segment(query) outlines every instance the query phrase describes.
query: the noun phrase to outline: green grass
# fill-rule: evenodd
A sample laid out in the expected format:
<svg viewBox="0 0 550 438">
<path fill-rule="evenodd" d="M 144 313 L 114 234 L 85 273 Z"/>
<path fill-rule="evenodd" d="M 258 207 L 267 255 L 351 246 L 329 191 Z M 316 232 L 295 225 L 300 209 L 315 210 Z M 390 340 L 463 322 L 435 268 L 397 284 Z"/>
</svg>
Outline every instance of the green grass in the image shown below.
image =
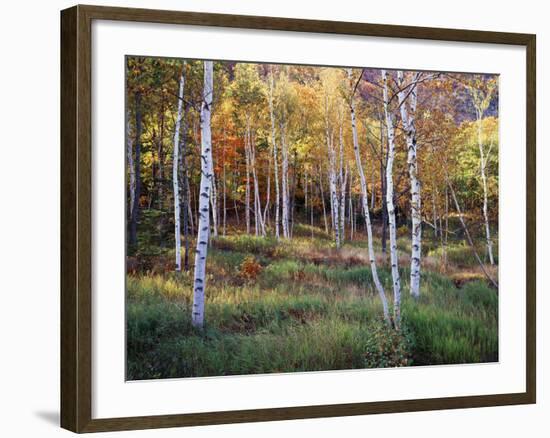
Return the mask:
<svg viewBox="0 0 550 438">
<path fill-rule="evenodd" d="M 363 261 L 366 250 L 363 242 L 347 243 L 342 251 L 335 251 L 331 241 L 322 235 L 311 238 L 311 230 L 303 226 L 292 241 L 279 242 L 270 238 L 265 239 L 242 235 L 213 239 L 208 258 L 205 330 L 199 331 L 191 326 L 192 272 L 127 276 L 127 340 L 128 378 L 132 380 L 158 378 L 345 369 L 372 367 L 483 362 L 498 360 L 498 301 L 496 293 L 482 281 L 468 282 L 459 290 L 452 280 L 436 272 L 423 270 L 421 299 L 416 301 L 408 297 L 408 268 L 401 268 L 403 291 L 403 326 L 400 332 L 388 329 L 382 320 L 381 304 L 373 287 L 369 265 Z M 248 256 L 260 266 L 257 278 L 251 279 L 241 274 L 242 263 Z M 391 275 L 388 267 L 379 265 L 379 275 L 391 299 Z"/>
</svg>

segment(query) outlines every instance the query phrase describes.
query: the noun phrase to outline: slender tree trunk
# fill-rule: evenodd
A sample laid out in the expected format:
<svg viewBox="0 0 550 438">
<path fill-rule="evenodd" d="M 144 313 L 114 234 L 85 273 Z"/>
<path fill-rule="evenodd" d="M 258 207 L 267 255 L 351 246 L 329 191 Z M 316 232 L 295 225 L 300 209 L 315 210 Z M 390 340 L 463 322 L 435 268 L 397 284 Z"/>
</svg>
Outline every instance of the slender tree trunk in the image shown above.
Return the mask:
<svg viewBox="0 0 550 438">
<path fill-rule="evenodd" d="M 226 224 L 227 212 L 226 197 L 227 199 L 226 190 L 226 169 L 225 152 L 225 148 L 226 146 L 224 141 L 223 160 L 223 213 L 223 236 L 227 235 L 226 234 Z"/>
<path fill-rule="evenodd" d="M 157 152 L 159 164 L 158 183 L 158 202 L 159 210 L 162 210 L 163 206 L 164 194 L 164 160 L 164 146 L 163 148 L 165 117 L 165 107 L 164 94 L 161 99 L 160 116 L 159 114 L 160 123 L 159 121 L 160 126 L 157 147 Z"/>
<path fill-rule="evenodd" d="M 282 165 L 282 222 L 283 234 L 284 238 L 290 238 L 289 219 L 289 198 L 288 175 L 288 148 L 286 138 L 286 134 L 285 130 L 284 123 L 281 123 L 280 135 L 281 139 Z"/>
<path fill-rule="evenodd" d="M 340 229 L 339 233 L 340 235 L 341 243 L 343 243 L 345 239 L 345 221 L 346 199 L 346 193 L 349 168 L 350 167 L 346 166 L 344 175 L 340 185 Z"/>
<path fill-rule="evenodd" d="M 337 190 L 336 179 L 336 175 L 334 169 L 334 160 L 331 156 L 330 150 L 332 146 L 329 145 L 331 141 L 329 137 L 328 141 L 329 155 L 329 181 L 330 191 L 331 209 L 331 213 L 333 228 L 334 237 L 337 249 L 340 247 L 340 238 L 339 233 L 340 229 L 339 222 L 339 206 Z"/>
<path fill-rule="evenodd" d="M 440 234 L 437 222 L 438 218 L 437 210 L 436 205 L 436 196 L 437 194 L 435 186 L 435 181 L 434 184 L 434 188 L 432 194 L 432 212 L 434 227 L 434 235 L 437 240 L 438 235 Z"/>
<path fill-rule="evenodd" d="M 482 140 L 482 111 L 478 109 L 476 112 L 477 114 L 477 131 L 478 145 L 480 156 L 480 173 L 482 182 L 483 194 L 483 211 L 486 240 L 486 250 L 491 265 L 494 265 L 494 260 L 492 246 L 493 246 L 491 237 L 488 214 L 488 197 L 487 178 L 486 169 L 488 157 L 485 154 L 484 146 Z"/>
<path fill-rule="evenodd" d="M 398 97 L 403 127 L 404 128 L 408 152 L 407 159 L 407 163 L 410 181 L 411 203 L 411 218 L 412 224 L 410 282 L 410 294 L 416 298 L 420 296 L 421 238 L 422 228 L 420 183 L 418 179 L 417 144 L 415 121 L 415 116 L 417 100 L 417 94 L 416 85 L 412 85 L 412 89 L 409 91 L 408 98 L 405 90 L 399 92 Z M 397 72 L 399 86 L 402 89 L 404 85 L 404 79 L 402 70 Z"/>
<path fill-rule="evenodd" d="M 174 219 L 175 253 L 175 269 L 177 272 L 181 271 L 181 243 L 180 210 L 179 169 L 179 156 L 180 134 L 181 123 L 183 111 L 183 97 L 185 81 L 184 66 L 182 66 L 182 69 L 179 82 L 179 86 L 177 112 L 177 116 L 174 135 L 172 172 L 173 186 L 174 212 Z"/>
<path fill-rule="evenodd" d="M 265 226 L 263 220 L 261 201 L 259 187 L 258 178 L 256 170 L 256 160 L 255 151 L 256 147 L 255 140 L 255 136 L 253 133 L 250 138 L 249 147 L 250 162 L 252 171 L 253 178 L 254 194 L 254 208 L 255 226 L 256 236 L 266 236 Z"/>
<path fill-rule="evenodd" d="M 383 124 L 382 118 L 380 116 L 380 177 L 381 189 L 382 203 L 381 201 L 382 209 L 382 228 L 381 239 L 382 253 L 385 254 L 387 253 L 387 238 L 388 216 L 387 206 L 386 199 L 386 180 L 385 175 L 387 163 L 387 150 L 385 150 L 384 145 L 386 144 L 385 140 Z"/>
<path fill-rule="evenodd" d="M 223 235 L 225 236 L 226 227 L 227 213 L 227 198 L 226 181 L 226 177 L 227 179 L 225 168 L 226 168 L 225 157 L 225 149 L 227 145 L 225 135 L 225 127 L 223 133 L 223 144 L 222 157 L 223 167 L 222 174 L 223 182 L 222 180 L 223 202 Z"/>
<path fill-rule="evenodd" d="M 353 229 L 354 223 L 355 212 L 353 208 L 353 198 L 352 193 L 353 181 L 350 172 L 349 185 L 349 240 L 353 242 L 353 234 L 355 230 Z"/>
<path fill-rule="evenodd" d="M 325 231 L 326 235 L 329 232 L 326 211 L 326 207 L 324 194 L 322 178 L 322 170 L 320 165 L 319 168 L 319 190 L 322 204 L 323 216 Z"/>
<path fill-rule="evenodd" d="M 135 168 L 135 186 L 133 207 L 131 216 L 130 231 L 130 245 L 135 248 L 137 245 L 137 226 L 139 219 L 141 188 L 141 138 L 142 124 L 141 101 L 141 94 L 138 90 L 134 95 L 135 103 L 135 158 L 134 162 Z"/>
<path fill-rule="evenodd" d="M 475 245 L 464 220 L 463 215 L 454 190 L 449 180 L 447 178 L 447 184 L 450 190 L 453 201 L 454 201 L 455 207 L 459 216 L 459 219 L 465 233 L 468 242 L 476 259 L 482 270 L 488 280 L 495 288 L 498 292 L 498 284 L 491 276 L 485 267 L 484 263 L 479 256 L 475 247 Z"/>
<path fill-rule="evenodd" d="M 192 316 L 192 323 L 194 327 L 203 328 L 204 324 L 204 312 L 206 281 L 206 263 L 210 225 L 210 203 L 211 187 L 213 171 L 212 154 L 211 129 L 211 112 L 213 88 L 213 61 L 204 61 L 204 83 L 203 100 L 201 108 L 201 169 L 200 192 L 199 221 L 196 246 Z"/>
<path fill-rule="evenodd" d="M 307 215 L 308 211 L 307 206 L 308 208 L 308 177 L 307 170 L 305 170 L 304 173 L 304 214 L 307 221 Z"/>
<path fill-rule="evenodd" d="M 216 237 L 218 236 L 218 220 L 219 216 L 218 214 L 217 191 L 217 181 L 214 170 L 213 170 L 211 178 L 211 191 L 210 198 L 212 217 L 212 226 L 213 236 Z M 215 164 L 212 163 L 213 169 Z"/>
<path fill-rule="evenodd" d="M 376 204 L 376 192 L 375 188 L 376 180 L 376 166 L 375 161 L 373 158 L 371 161 L 372 165 L 371 166 L 371 187 L 372 185 L 371 194 L 371 210 L 374 211 Z"/>
<path fill-rule="evenodd" d="M 186 181 L 186 183 L 188 190 L 187 196 L 188 200 L 188 206 L 189 222 L 191 233 L 195 234 L 196 228 L 195 230 L 196 216 L 196 204 L 195 200 L 194 191 L 191 190 L 191 186 L 189 183 L 189 179 L 187 176 Z M 195 207 L 195 213 L 193 210 Z"/>
<path fill-rule="evenodd" d="M 237 155 L 235 154 L 234 166 L 233 179 L 233 185 L 235 188 L 235 193 L 238 186 L 239 176 L 239 170 L 238 166 Z M 236 221 L 238 226 L 240 225 L 240 221 L 236 197 L 234 194 L 233 199 L 233 201 Z"/>
<path fill-rule="evenodd" d="M 133 157 L 133 143 L 131 133 L 130 113 L 128 110 L 127 117 L 127 129 L 126 133 L 127 147 L 127 160 L 129 180 L 129 194 L 130 202 L 128 212 L 128 216 L 131 217 L 134 209 L 136 189 L 135 190 L 136 182 L 136 170 Z"/>
<path fill-rule="evenodd" d="M 375 286 L 380 298 L 383 308 L 384 319 L 389 325 L 390 321 L 388 303 L 384 289 L 379 279 L 377 269 L 373 243 L 372 228 L 370 217 L 366 179 L 364 173 L 359 148 L 354 101 L 352 95 L 350 98 L 350 109 L 354 150 L 356 165 L 360 181 L 362 199 L 363 213 L 366 225 L 367 232 L 369 259 L 371 267 L 371 272 Z M 351 68 L 347 73 L 351 80 Z"/>
<path fill-rule="evenodd" d="M 250 234 L 250 180 L 250 164 L 249 141 L 250 133 L 249 124 L 247 120 L 247 124 L 245 136 L 245 159 L 246 167 L 245 165 L 246 173 L 245 201 L 245 216 L 246 228 L 247 234 Z"/>
<path fill-rule="evenodd" d="M 343 109 L 341 106 L 339 109 L 339 171 L 338 176 L 339 202 L 340 208 L 339 217 L 340 219 L 339 228 L 340 241 L 342 245 L 345 240 L 345 217 L 346 195 L 346 187 L 349 167 L 344 164 L 344 149 L 343 126 Z"/>
<path fill-rule="evenodd" d="M 335 240 L 336 248 L 340 248 L 340 237 L 339 233 L 340 229 L 339 212 L 339 206 L 337 188 L 336 165 L 336 160 L 333 142 L 333 136 L 330 127 L 329 119 L 328 96 L 325 94 L 325 118 L 326 142 L 328 154 L 328 172 L 330 196 L 331 214 L 334 238 Z"/>
<path fill-rule="evenodd" d="M 276 137 L 276 126 L 274 113 L 273 96 L 274 85 L 273 70 L 270 71 L 269 96 L 269 106 L 271 126 L 271 138 L 273 153 L 274 180 L 275 184 L 275 234 L 277 241 L 280 237 L 280 202 L 279 173 L 278 155 Z"/>
<path fill-rule="evenodd" d="M 400 313 L 401 297 L 401 289 L 398 265 L 396 226 L 395 210 L 393 196 L 394 198 L 393 183 L 393 163 L 395 154 L 394 133 L 394 123 L 389 107 L 388 84 L 388 76 L 386 70 L 382 70 L 384 110 L 385 114 L 388 144 L 388 159 L 386 167 L 386 201 L 388 213 L 390 244 L 390 254 L 394 299 L 394 323 L 399 329 L 401 317 Z"/>
<path fill-rule="evenodd" d="M 182 223 L 183 228 L 184 244 L 185 251 L 184 254 L 184 270 L 189 271 L 189 221 L 192 216 L 190 208 L 189 184 L 189 180 L 187 160 L 187 107 L 184 102 L 182 120 L 182 127 L 180 136 L 179 173 L 180 173 L 179 180 L 181 181 L 182 185 L 180 192 L 182 194 L 181 198 L 180 213 L 183 212 Z"/>
<path fill-rule="evenodd" d="M 445 269 L 447 268 L 448 258 L 448 252 L 447 254 L 448 244 L 449 222 L 448 220 L 449 216 L 449 201 L 448 188 L 446 185 L 445 190 L 445 228 L 444 249 L 443 253 L 444 259 L 444 265 Z"/>
<path fill-rule="evenodd" d="M 292 238 L 293 234 L 294 222 L 294 218 L 296 195 L 296 190 L 299 179 L 297 168 L 298 168 L 297 161 L 297 152 L 298 151 L 294 150 L 294 154 L 292 168 L 292 184 L 288 184 L 289 190 L 290 192 L 288 197 L 289 205 L 289 237 Z"/>
<path fill-rule="evenodd" d="M 310 215 L 311 233 L 311 237 L 313 240 L 314 236 L 314 215 L 313 206 L 314 208 L 313 201 L 314 186 L 313 179 L 313 175 L 310 180 L 310 191 L 311 195 L 310 208 Z"/>
<path fill-rule="evenodd" d="M 270 216 L 269 211 L 270 213 L 271 193 L 271 168 L 272 160 L 270 155 L 268 162 L 268 166 L 266 178 L 266 202 L 264 208 L 263 215 L 264 233 L 266 227 L 270 225 Z"/>
</svg>

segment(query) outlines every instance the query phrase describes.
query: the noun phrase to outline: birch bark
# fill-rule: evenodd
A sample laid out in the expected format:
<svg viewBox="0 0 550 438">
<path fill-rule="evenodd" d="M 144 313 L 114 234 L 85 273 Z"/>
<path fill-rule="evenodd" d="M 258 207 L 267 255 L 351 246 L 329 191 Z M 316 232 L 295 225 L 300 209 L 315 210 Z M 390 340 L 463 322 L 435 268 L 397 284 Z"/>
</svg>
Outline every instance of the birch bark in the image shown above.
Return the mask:
<svg viewBox="0 0 550 438">
<path fill-rule="evenodd" d="M 273 70 L 270 71 L 269 94 L 268 98 L 269 102 L 269 106 L 271 126 L 271 135 L 273 154 L 274 173 L 275 189 L 275 234 L 277 241 L 280 237 L 280 196 L 278 162 L 278 155 L 276 139 L 276 126 L 274 112 L 273 94 L 274 86 Z"/>
<path fill-rule="evenodd" d="M 245 166 L 246 176 L 245 199 L 245 216 L 246 228 L 247 234 L 250 234 L 250 222 L 251 224 L 250 215 L 250 158 L 249 147 L 250 135 L 249 122 L 247 118 L 247 123 L 245 135 Z"/>
<path fill-rule="evenodd" d="M 135 176 L 134 195 L 134 199 L 133 208 L 131 213 L 130 232 L 130 244 L 135 247 L 137 244 L 137 225 L 139 218 L 139 209 L 141 190 L 141 143 L 142 123 L 141 100 L 141 93 L 137 90 L 134 95 L 135 103 L 135 147 L 134 172 Z"/>
<path fill-rule="evenodd" d="M 256 170 L 255 143 L 255 136 L 252 134 L 250 138 L 249 145 L 249 149 L 250 161 L 252 172 L 253 177 L 254 197 L 254 206 L 255 228 L 255 232 L 256 236 L 264 236 L 266 235 L 264 222 L 263 221 L 261 202 L 259 188 L 258 178 Z"/>
<path fill-rule="evenodd" d="M 199 218 L 196 248 L 194 278 L 194 287 L 192 313 L 192 323 L 194 327 L 203 328 L 204 324 L 204 312 L 206 279 L 206 262 L 208 246 L 208 240 L 210 228 L 210 204 L 211 186 L 213 170 L 212 157 L 211 126 L 211 112 L 213 88 L 213 61 L 204 61 L 204 78 L 203 101 L 201 107 L 201 168 L 199 214 Z"/>
<path fill-rule="evenodd" d="M 288 175 L 288 149 L 287 145 L 285 128 L 283 123 L 281 123 L 280 135 L 281 139 L 282 165 L 282 221 L 283 235 L 286 239 L 290 237 L 289 216 L 289 198 Z"/>
<path fill-rule="evenodd" d="M 326 234 L 328 235 L 329 230 L 326 212 L 326 207 L 324 194 L 322 176 L 322 170 L 320 165 L 319 167 L 319 190 L 322 204 L 323 216 L 325 231 Z"/>
<path fill-rule="evenodd" d="M 394 298 L 393 309 L 395 326 L 399 329 L 401 317 L 400 312 L 401 296 L 400 277 L 399 278 L 396 230 L 395 209 L 393 199 L 394 194 L 393 185 L 393 165 L 395 154 L 394 131 L 394 121 L 389 106 L 388 79 L 388 75 L 386 70 L 381 71 L 383 82 L 383 102 L 386 125 L 388 145 L 388 155 L 386 167 L 386 202 L 388 215 L 390 244 L 390 254 L 391 268 Z"/>
<path fill-rule="evenodd" d="M 489 224 L 488 211 L 488 199 L 487 176 L 486 172 L 487 160 L 482 139 L 482 119 L 483 113 L 482 109 L 478 107 L 477 112 L 477 129 L 478 145 L 480 156 L 480 169 L 483 191 L 483 212 L 485 229 L 486 239 L 486 246 L 489 259 L 491 265 L 494 265 L 494 260 L 492 248 L 492 242 Z"/>
<path fill-rule="evenodd" d="M 341 244 L 345 241 L 345 221 L 346 199 L 346 191 L 347 187 L 349 170 L 349 166 L 346 166 L 344 174 L 340 184 L 340 200 L 339 198 L 340 206 L 340 211 L 339 215 L 340 219 L 340 228 L 339 232 Z"/>
<path fill-rule="evenodd" d="M 331 213 L 334 237 L 336 246 L 336 248 L 340 248 L 340 238 L 339 233 L 340 229 L 339 212 L 340 205 L 339 207 L 337 188 L 336 165 L 336 160 L 333 139 L 333 134 L 330 127 L 328 101 L 328 95 L 325 93 L 325 132 L 328 157 L 328 173 L 330 197 Z"/>
<path fill-rule="evenodd" d="M 488 211 L 488 199 L 487 176 L 486 169 L 489 152 L 486 153 L 482 139 L 482 122 L 483 116 L 490 104 L 493 93 L 495 89 L 495 84 L 489 84 L 487 90 L 483 90 L 480 83 L 476 81 L 473 85 L 469 85 L 468 89 L 472 98 L 476 114 L 478 148 L 480 155 L 480 174 L 482 182 L 483 194 L 483 208 L 484 224 L 486 239 L 486 248 L 491 266 L 494 264 L 494 260 L 492 248 L 492 242 L 489 224 Z"/>
<path fill-rule="evenodd" d="M 372 227 L 369 209 L 369 203 L 366 180 L 363 169 L 359 147 L 354 99 L 353 101 L 353 94 L 350 98 L 350 108 L 352 131 L 354 152 L 357 170 L 359 177 L 361 189 L 361 195 L 364 219 L 366 223 L 368 246 L 369 259 L 371 267 L 371 272 L 375 286 L 380 298 L 383 308 L 384 319 L 389 325 L 390 319 L 388 304 L 384 289 L 379 279 L 378 275 L 373 243 Z M 351 70 L 348 70 L 348 76 L 351 80 Z"/>
<path fill-rule="evenodd" d="M 218 207 L 217 198 L 217 183 L 214 170 L 211 177 L 211 194 L 210 199 L 212 215 L 212 228 L 213 236 L 216 237 L 218 236 L 218 210 L 217 205 Z M 214 166 L 213 164 L 212 162 L 212 166 Z"/>
<path fill-rule="evenodd" d="M 180 210 L 179 172 L 178 171 L 180 158 L 179 157 L 180 132 L 183 109 L 183 97 L 185 81 L 184 66 L 183 66 L 180 76 L 178 97 L 177 116 L 174 135 L 172 172 L 173 186 L 174 212 L 174 224 L 175 228 L 174 232 L 175 240 L 175 269 L 177 272 L 181 271 L 181 243 Z"/>
<path fill-rule="evenodd" d="M 129 195 L 130 199 L 129 210 L 129 216 L 133 212 L 135 200 L 135 191 L 136 179 L 135 168 L 133 156 L 133 143 L 131 135 L 131 130 L 130 113 L 128 110 L 127 117 L 127 128 L 126 132 L 127 146 L 127 157 L 129 180 Z"/>
<path fill-rule="evenodd" d="M 412 89 L 408 91 L 404 89 L 405 84 L 403 72 L 398 70 L 397 74 L 399 88 L 398 97 L 403 127 L 405 133 L 407 148 L 407 163 L 410 181 L 411 205 L 412 236 L 411 249 L 410 284 L 410 294 L 417 299 L 420 294 L 421 241 L 421 235 L 422 231 L 420 183 L 418 179 L 417 146 L 417 142 L 415 122 L 415 116 L 417 100 L 417 84 L 411 85 Z M 420 78 L 417 76 L 416 81 Z"/>
</svg>

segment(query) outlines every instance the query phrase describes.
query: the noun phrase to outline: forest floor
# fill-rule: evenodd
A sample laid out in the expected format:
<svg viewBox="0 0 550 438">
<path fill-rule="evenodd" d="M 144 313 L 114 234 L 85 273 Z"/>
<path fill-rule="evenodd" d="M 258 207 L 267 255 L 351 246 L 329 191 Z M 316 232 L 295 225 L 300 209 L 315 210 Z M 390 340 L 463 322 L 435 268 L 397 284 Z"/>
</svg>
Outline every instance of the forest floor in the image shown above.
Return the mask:
<svg viewBox="0 0 550 438">
<path fill-rule="evenodd" d="M 293 239 L 278 242 L 274 239 L 237 234 L 212 239 L 208 255 L 205 315 L 205 329 L 199 332 L 190 325 L 193 271 L 176 273 L 172 269 L 173 250 L 162 251 L 144 263 L 145 257 L 141 257 L 139 267 L 129 259 L 130 272 L 127 276 L 127 376 L 129 380 L 306 371 L 490 362 L 498 360 L 498 293 L 487 284 L 470 248 L 461 241 L 449 242 L 447 268 L 443 269 L 441 250 L 434 239 L 423 242 L 421 297 L 416 301 L 408 295 L 410 238 L 402 235 L 398 241 L 402 290 L 402 330 L 398 332 L 387 328 L 383 322 L 381 303 L 373 286 L 365 238 L 346 243 L 337 251 L 331 239 L 318 228 L 295 225 Z M 377 246 L 379 274 L 390 303 L 392 298 L 390 263 Z M 496 266 L 491 272 L 497 277 Z"/>
</svg>

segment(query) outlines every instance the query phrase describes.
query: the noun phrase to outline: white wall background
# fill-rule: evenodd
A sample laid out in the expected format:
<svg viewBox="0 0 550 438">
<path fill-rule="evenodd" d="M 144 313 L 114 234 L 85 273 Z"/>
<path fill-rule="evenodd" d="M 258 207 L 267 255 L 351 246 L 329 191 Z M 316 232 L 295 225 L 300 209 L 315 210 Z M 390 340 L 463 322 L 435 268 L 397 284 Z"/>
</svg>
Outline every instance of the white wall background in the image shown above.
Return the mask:
<svg viewBox="0 0 550 438">
<path fill-rule="evenodd" d="M 29 0 L 4 2 L 0 22 L 3 57 L 0 62 L 0 332 L 0 435 L 11 437 L 57 437 L 70 435 L 58 427 L 59 381 L 59 52 L 59 10 L 74 5 L 66 0 L 44 1 Z M 538 294 L 538 405 L 532 406 L 506 407 L 250 424 L 103 434 L 107 436 L 169 437 L 173 436 L 204 437 L 356 436 L 406 436 L 411 438 L 496 436 L 500 437 L 535 436 L 548 429 L 548 412 L 550 408 L 550 387 L 543 370 L 550 362 L 549 349 L 542 349 L 550 327 L 542 318 L 550 310 L 543 294 L 548 283 L 544 276 L 544 247 L 550 245 L 549 234 L 542 226 L 550 213 L 544 202 L 544 169 L 550 166 L 543 150 L 545 103 L 550 97 L 544 80 L 550 73 L 545 64 L 550 34 L 544 2 L 529 0 L 520 2 L 465 0 L 452 4 L 430 0 L 394 0 L 391 4 L 342 0 L 335 2 L 299 2 L 295 0 L 260 1 L 246 0 L 225 1 L 221 0 L 113 0 L 106 2 L 88 1 L 94 4 L 337 20 L 537 33 L 538 118 Z"/>
</svg>

